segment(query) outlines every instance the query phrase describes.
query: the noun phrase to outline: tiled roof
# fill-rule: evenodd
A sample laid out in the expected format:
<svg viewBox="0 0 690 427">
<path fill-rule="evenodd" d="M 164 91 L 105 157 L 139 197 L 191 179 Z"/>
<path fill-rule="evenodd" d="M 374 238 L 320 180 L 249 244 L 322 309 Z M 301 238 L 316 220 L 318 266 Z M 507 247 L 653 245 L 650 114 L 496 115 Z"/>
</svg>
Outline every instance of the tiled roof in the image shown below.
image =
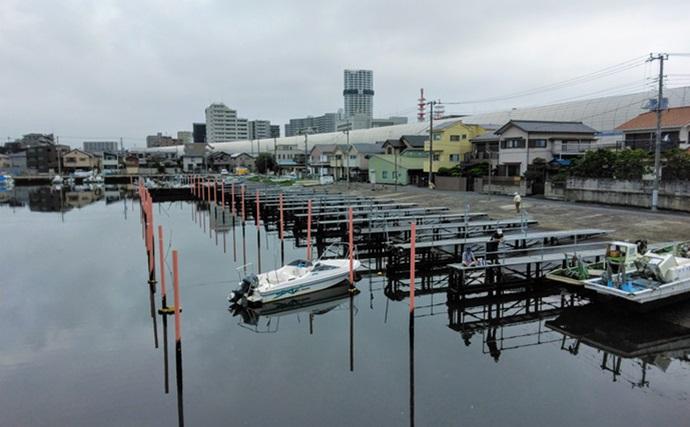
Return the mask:
<svg viewBox="0 0 690 427">
<path fill-rule="evenodd" d="M 541 133 L 596 133 L 596 130 L 580 122 L 558 121 L 547 121 L 525 120 L 511 120 L 494 133 L 500 134 L 512 126 L 514 126 L 526 132 Z"/>
<path fill-rule="evenodd" d="M 681 127 L 690 124 L 690 106 L 686 107 L 682 107 L 670 108 L 661 112 L 661 128 L 672 128 Z M 629 130 L 654 129 L 656 128 L 656 111 L 652 111 L 641 114 L 617 127 L 617 129 L 622 131 Z"/>
</svg>

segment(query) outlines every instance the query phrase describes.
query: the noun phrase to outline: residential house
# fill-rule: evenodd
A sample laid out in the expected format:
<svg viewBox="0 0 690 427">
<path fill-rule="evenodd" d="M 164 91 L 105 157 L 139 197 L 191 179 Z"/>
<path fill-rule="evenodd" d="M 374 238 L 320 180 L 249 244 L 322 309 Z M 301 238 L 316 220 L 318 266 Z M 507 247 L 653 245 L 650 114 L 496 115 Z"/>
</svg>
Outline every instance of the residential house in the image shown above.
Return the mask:
<svg viewBox="0 0 690 427">
<path fill-rule="evenodd" d="M 371 156 L 369 160 L 369 178 L 370 182 L 389 184 L 397 183 L 403 185 L 411 184 L 416 185 L 421 184 L 425 175 L 423 169 L 425 160 L 428 160 L 428 155 L 424 151 L 424 146 L 427 139 L 425 135 L 404 135 L 398 139 L 390 139 L 383 142 L 382 147 L 385 154 L 379 154 Z"/>
<path fill-rule="evenodd" d="M 101 171 L 105 174 L 115 174 L 119 172 L 120 168 L 120 159 L 117 153 L 110 152 L 104 151 L 100 157 Z"/>
<path fill-rule="evenodd" d="M 406 185 L 418 185 L 422 183 L 422 179 L 424 175 L 423 168 L 424 163 L 427 158 L 427 154 L 421 149 L 414 149 L 410 150 L 406 150 L 399 154 L 396 152 L 392 154 L 376 154 L 371 156 L 368 161 L 368 174 L 369 182 L 376 184 L 391 184 Z"/>
<path fill-rule="evenodd" d="M 212 153 L 208 156 L 208 160 L 209 170 L 212 170 L 218 172 L 222 171 L 224 169 L 229 171 L 233 170 L 231 154 L 221 151 L 217 151 Z"/>
<path fill-rule="evenodd" d="M 309 163 L 315 174 L 322 176 L 329 176 L 334 174 L 331 168 L 331 163 L 336 150 L 340 147 L 345 147 L 334 144 L 316 144 L 311 148 L 309 159 L 310 159 Z"/>
<path fill-rule="evenodd" d="M 251 171 L 255 170 L 255 161 L 256 161 L 255 157 L 245 152 L 239 153 L 233 153 L 231 156 L 231 160 L 230 167 L 235 171 L 238 167 L 245 168 Z"/>
<path fill-rule="evenodd" d="M 433 126 L 432 139 L 433 137 L 433 144 L 429 144 L 428 138 L 424 149 L 429 157 L 430 146 L 433 146 L 432 162 L 432 173 L 438 172 L 439 168 L 452 168 L 458 165 L 463 161 L 465 153 L 468 153 L 472 151 L 471 139 L 485 132 L 485 129 L 481 125 L 463 123 L 462 120 L 441 123 L 437 126 Z M 429 160 L 427 159 L 424 166 L 424 172 L 429 173 Z"/>
<path fill-rule="evenodd" d="M 57 173 L 60 169 L 60 159 L 64 157 L 69 151 L 71 149 L 65 145 L 61 145 L 44 142 L 40 142 L 30 145 L 26 150 L 26 168 L 32 172 L 39 173 Z"/>
<path fill-rule="evenodd" d="M 126 174 L 131 175 L 135 175 L 139 174 L 139 168 L 140 160 L 137 154 L 129 153 L 131 154 L 126 155 L 124 159 L 124 163 Z"/>
<path fill-rule="evenodd" d="M 206 166 L 206 151 L 207 145 L 200 143 L 184 144 L 184 153 L 182 156 L 182 170 L 185 172 L 199 172 Z"/>
<path fill-rule="evenodd" d="M 305 154 L 303 150 L 301 150 L 298 144 L 277 144 L 275 147 L 275 151 L 276 163 L 281 172 L 295 173 L 298 171 L 303 171 L 305 168 Z"/>
<path fill-rule="evenodd" d="M 98 158 L 94 155 L 78 149 L 73 149 L 62 156 L 63 169 L 67 172 L 73 172 L 79 170 L 91 170 L 98 167 Z"/>
<path fill-rule="evenodd" d="M 9 167 L 4 171 L 11 175 L 16 176 L 23 175 L 27 173 L 27 162 L 26 151 L 19 151 L 6 154 L 9 163 Z"/>
<path fill-rule="evenodd" d="M 690 145 L 690 106 L 685 107 L 669 108 L 661 111 L 661 132 L 662 150 L 673 148 L 689 149 Z M 656 129 L 657 115 L 655 110 L 641 114 L 615 128 L 623 132 L 625 141 L 625 146 L 631 148 L 639 148 L 651 151 L 655 151 L 656 135 Z"/>
<path fill-rule="evenodd" d="M 381 142 L 374 143 L 361 143 L 351 144 L 346 156 L 341 157 L 341 167 L 344 167 L 346 171 L 349 171 L 351 181 L 352 180 L 365 182 L 368 180 L 369 170 L 368 162 L 371 155 L 384 154 L 383 143 Z"/>
<path fill-rule="evenodd" d="M 596 139 L 595 136 L 596 130 L 580 122 L 554 121 L 512 120 L 495 131 L 498 136 L 498 176 L 522 176 L 526 171 L 528 166 L 537 158 L 550 162 L 554 159 L 564 159 L 579 156 L 591 148 Z M 485 140 L 487 147 L 496 141 Z M 475 144 L 482 143 L 481 139 L 474 138 Z"/>
<path fill-rule="evenodd" d="M 11 164 L 9 156 L 4 154 L 0 154 L 0 173 L 3 173 L 11 168 Z"/>
</svg>

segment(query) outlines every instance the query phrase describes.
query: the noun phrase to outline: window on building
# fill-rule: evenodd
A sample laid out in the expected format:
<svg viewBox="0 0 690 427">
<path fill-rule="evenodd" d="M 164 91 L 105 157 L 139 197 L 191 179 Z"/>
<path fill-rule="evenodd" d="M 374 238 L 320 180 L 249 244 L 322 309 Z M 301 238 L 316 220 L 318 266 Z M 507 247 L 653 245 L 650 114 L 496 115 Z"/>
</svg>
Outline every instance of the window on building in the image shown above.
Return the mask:
<svg viewBox="0 0 690 427">
<path fill-rule="evenodd" d="M 465 140 L 467 139 L 467 135 L 466 134 L 462 134 L 462 139 Z"/>
<path fill-rule="evenodd" d="M 507 139 L 503 141 L 501 141 L 501 148 L 504 149 L 514 149 L 525 148 L 525 140 L 521 138 L 515 138 L 511 139 Z"/>
<path fill-rule="evenodd" d="M 460 154 L 452 154 L 450 155 L 449 156 L 449 160 L 452 162 L 459 162 L 460 160 Z"/>
<path fill-rule="evenodd" d="M 388 177 L 388 171 L 382 171 L 382 178 L 387 179 Z"/>
<path fill-rule="evenodd" d="M 529 147 L 532 148 L 546 148 L 547 146 L 547 140 L 545 139 L 530 139 L 529 142 Z"/>
<path fill-rule="evenodd" d="M 433 160 L 435 161 L 439 161 L 440 159 L 440 155 L 438 154 L 434 154 L 433 156 Z"/>
<path fill-rule="evenodd" d="M 434 141 L 441 140 L 441 133 L 435 133 L 434 135 L 433 133 L 433 139 L 436 140 Z"/>
<path fill-rule="evenodd" d="M 355 155 L 350 155 L 349 158 L 350 156 L 350 160 L 356 160 L 357 158 L 357 156 Z"/>
<path fill-rule="evenodd" d="M 455 142 L 460 141 L 460 135 L 450 135 L 450 141 Z"/>
</svg>

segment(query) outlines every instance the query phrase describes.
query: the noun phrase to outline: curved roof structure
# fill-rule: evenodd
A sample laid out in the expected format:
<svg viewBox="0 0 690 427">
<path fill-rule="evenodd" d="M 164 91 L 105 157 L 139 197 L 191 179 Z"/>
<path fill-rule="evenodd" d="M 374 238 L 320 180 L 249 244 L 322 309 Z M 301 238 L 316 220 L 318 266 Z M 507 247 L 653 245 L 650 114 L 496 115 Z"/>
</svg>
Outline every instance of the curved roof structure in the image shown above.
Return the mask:
<svg viewBox="0 0 690 427">
<path fill-rule="evenodd" d="M 499 112 L 469 115 L 461 118 L 445 119 L 433 122 L 440 125 L 451 123 L 460 120 L 469 124 L 496 124 L 500 126 L 512 119 L 528 120 L 581 122 L 603 133 L 613 133 L 618 126 L 640 114 L 648 111 L 643 108 L 649 99 L 656 95 L 648 91 L 639 93 L 606 97 L 528 108 L 522 108 Z M 416 123 L 350 131 L 349 136 L 350 143 L 373 143 L 390 139 L 398 139 L 404 135 L 426 135 L 429 130 L 428 122 Z M 212 149 L 230 153 L 245 152 L 249 153 L 272 152 L 274 141 L 270 139 L 250 141 L 246 140 L 217 143 L 212 145 Z M 664 95 L 668 100 L 668 107 L 690 106 L 690 87 L 679 87 L 665 90 Z M 346 134 L 341 132 L 308 135 L 307 140 L 308 149 L 317 144 L 347 144 Z M 277 144 L 297 144 L 303 148 L 305 141 L 305 136 L 294 136 L 277 138 Z M 146 151 L 178 151 L 181 155 L 183 146 L 150 148 Z"/>
</svg>

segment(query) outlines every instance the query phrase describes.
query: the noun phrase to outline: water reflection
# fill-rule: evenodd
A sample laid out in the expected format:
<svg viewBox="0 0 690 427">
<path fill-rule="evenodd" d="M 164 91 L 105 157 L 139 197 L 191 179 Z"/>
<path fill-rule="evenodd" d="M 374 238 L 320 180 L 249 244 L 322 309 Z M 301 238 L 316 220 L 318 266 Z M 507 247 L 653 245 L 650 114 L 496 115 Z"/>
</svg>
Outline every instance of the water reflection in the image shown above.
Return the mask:
<svg viewBox="0 0 690 427">
<path fill-rule="evenodd" d="M 602 370 L 610 373 L 613 382 L 622 378 L 634 387 L 650 387 L 647 377 L 648 369 L 654 367 L 665 373 L 674 360 L 685 363 L 690 361 L 690 304 L 677 305 L 666 311 L 644 314 L 618 311 L 612 311 L 610 307 L 598 303 L 563 311 L 556 319 L 546 322 L 547 327 L 562 334 L 561 349 L 577 357 L 581 355 L 583 345 L 599 351 Z M 626 368 L 635 372 L 623 372 Z"/>
<path fill-rule="evenodd" d="M 315 317 L 324 315 L 339 307 L 351 298 L 354 293 L 349 292 L 347 282 L 318 292 L 306 294 L 291 298 L 268 303 L 258 307 L 243 307 L 238 304 L 230 305 L 229 310 L 232 315 L 241 317 L 241 326 L 258 333 L 277 333 L 279 329 L 280 319 L 284 317 L 293 315 L 298 316 L 303 313 L 307 313 L 309 320 L 309 332 L 313 334 Z"/>
</svg>

